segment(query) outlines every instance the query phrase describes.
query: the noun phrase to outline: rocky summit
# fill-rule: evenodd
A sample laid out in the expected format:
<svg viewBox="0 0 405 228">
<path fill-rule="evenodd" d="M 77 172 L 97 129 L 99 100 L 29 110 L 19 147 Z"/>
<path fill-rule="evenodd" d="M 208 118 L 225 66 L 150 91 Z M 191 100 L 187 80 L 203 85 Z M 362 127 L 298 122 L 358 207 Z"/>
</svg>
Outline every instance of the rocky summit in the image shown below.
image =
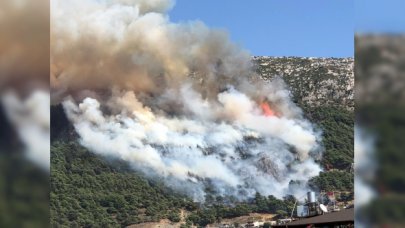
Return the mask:
<svg viewBox="0 0 405 228">
<path fill-rule="evenodd" d="M 326 58 L 304 57 L 282 57 L 254 56 L 253 60 L 256 72 L 266 80 L 270 80 L 275 77 L 281 77 L 289 87 L 291 91 L 295 102 L 301 105 L 308 105 L 314 107 L 322 106 L 326 105 L 343 107 L 350 111 L 354 110 L 354 58 Z"/>
</svg>

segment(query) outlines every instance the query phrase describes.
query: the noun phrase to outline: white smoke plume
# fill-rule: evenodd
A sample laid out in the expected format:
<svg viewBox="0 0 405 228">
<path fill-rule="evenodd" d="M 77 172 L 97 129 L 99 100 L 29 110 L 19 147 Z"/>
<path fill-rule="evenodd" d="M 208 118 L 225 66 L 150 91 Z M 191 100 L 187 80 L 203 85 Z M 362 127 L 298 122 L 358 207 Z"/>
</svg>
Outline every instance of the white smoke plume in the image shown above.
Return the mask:
<svg viewBox="0 0 405 228">
<path fill-rule="evenodd" d="M 0 98 L 1 104 L 6 112 L 8 119 L 15 128 L 18 135 L 25 148 L 27 158 L 46 171 L 49 172 L 50 166 L 50 117 L 49 109 L 50 105 L 50 97 L 49 92 L 41 90 L 34 90 L 27 98 L 23 99 L 16 94 L 15 92 L 11 91 L 4 92 Z"/>
<path fill-rule="evenodd" d="M 300 110 L 290 99 L 290 94 L 281 80 L 277 79 L 267 83 L 260 80 L 253 72 L 249 53 L 230 42 L 225 32 L 210 29 L 200 22 L 177 24 L 171 23 L 166 11 L 173 7 L 173 2 L 166 0 L 115 0 L 75 0 L 71 1 L 53 0 L 51 4 L 51 78 L 53 103 L 62 100 L 68 117 L 73 123 L 83 145 L 91 151 L 104 156 L 118 158 L 129 162 L 133 168 L 152 178 L 162 178 L 168 186 L 188 194 L 198 201 L 203 201 L 206 187 L 221 195 L 231 195 L 243 200 L 257 192 L 280 197 L 289 194 L 302 195 L 306 190 L 305 186 L 308 179 L 319 174 L 321 167 L 314 161 L 320 157 L 319 134 L 308 121 L 304 119 Z"/>
<path fill-rule="evenodd" d="M 0 2 L 0 105 L 4 111 L 6 119 L 5 121 L 11 124 L 18 135 L 16 142 L 22 143 L 29 159 L 49 172 L 50 156 L 49 140 L 50 132 L 49 107 L 50 103 L 49 82 L 49 61 L 50 43 L 49 20 L 50 16 L 49 9 L 49 1 L 45 0 L 32 1 L 28 0 L 6 0 Z M 17 150 L 12 143 L 12 148 L 7 148 L 8 152 Z M 4 133 L 11 135 L 7 130 Z"/>
<path fill-rule="evenodd" d="M 375 175 L 377 167 L 375 155 L 375 137 L 371 134 L 365 129 L 357 125 L 355 127 L 355 139 L 354 143 L 355 155 L 354 159 L 355 163 L 355 182 L 355 203 L 358 209 L 367 204 L 376 196 L 375 190 L 369 184 L 375 179 Z"/>
<path fill-rule="evenodd" d="M 231 88 L 217 95 L 217 102 L 207 102 L 196 95 L 187 97 L 180 95 L 176 99 L 184 105 L 184 114 L 172 116 L 160 110 L 156 111 L 140 102 L 134 93 L 114 91 L 111 99 L 102 105 L 97 99 L 86 98 L 77 106 L 73 100 L 65 100 L 64 106 L 70 120 L 72 120 L 84 146 L 97 153 L 109 157 L 115 157 L 130 162 L 135 169 L 142 171 L 147 175 L 164 177 L 168 185 L 178 189 L 183 189 L 197 200 L 204 200 L 204 190 L 208 185 L 221 195 L 234 195 L 240 198 L 251 196 L 257 191 L 266 194 L 271 194 L 281 197 L 287 193 L 300 194 L 306 190 L 290 188 L 290 181 L 306 181 L 310 178 L 319 174 L 320 169 L 310 155 L 311 149 L 317 149 L 316 134 L 305 121 L 275 116 L 265 117 L 258 105 L 244 94 Z M 195 93 L 186 86 L 179 93 Z M 101 110 L 108 110 L 108 114 Z"/>
</svg>

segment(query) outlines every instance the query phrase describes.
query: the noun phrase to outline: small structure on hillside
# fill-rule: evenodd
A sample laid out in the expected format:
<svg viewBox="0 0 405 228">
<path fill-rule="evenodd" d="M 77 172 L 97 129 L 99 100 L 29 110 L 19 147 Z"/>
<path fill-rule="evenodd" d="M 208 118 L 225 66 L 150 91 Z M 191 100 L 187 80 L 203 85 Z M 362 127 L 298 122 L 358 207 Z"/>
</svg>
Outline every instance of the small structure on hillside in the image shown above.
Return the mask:
<svg viewBox="0 0 405 228">
<path fill-rule="evenodd" d="M 322 210 L 322 208 L 323 205 L 318 202 L 315 192 L 308 192 L 307 195 L 307 201 L 305 204 L 297 206 L 297 212 L 296 216 L 299 218 L 303 218 L 308 217 L 319 215 L 326 211 Z"/>
</svg>

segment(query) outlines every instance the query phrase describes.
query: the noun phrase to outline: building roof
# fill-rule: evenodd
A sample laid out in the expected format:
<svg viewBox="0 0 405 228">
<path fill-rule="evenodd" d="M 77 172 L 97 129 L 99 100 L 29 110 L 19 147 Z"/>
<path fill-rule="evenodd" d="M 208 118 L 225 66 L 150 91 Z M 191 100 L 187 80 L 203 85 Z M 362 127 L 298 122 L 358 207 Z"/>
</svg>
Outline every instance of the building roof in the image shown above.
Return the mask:
<svg viewBox="0 0 405 228">
<path fill-rule="evenodd" d="M 301 226 L 311 224 L 325 224 L 329 223 L 350 222 L 354 222 L 354 208 L 349 208 L 351 209 L 345 209 L 341 211 L 337 212 L 326 213 L 326 214 L 318 216 L 298 220 L 287 224 L 274 226 L 272 227 L 288 227 Z"/>
</svg>

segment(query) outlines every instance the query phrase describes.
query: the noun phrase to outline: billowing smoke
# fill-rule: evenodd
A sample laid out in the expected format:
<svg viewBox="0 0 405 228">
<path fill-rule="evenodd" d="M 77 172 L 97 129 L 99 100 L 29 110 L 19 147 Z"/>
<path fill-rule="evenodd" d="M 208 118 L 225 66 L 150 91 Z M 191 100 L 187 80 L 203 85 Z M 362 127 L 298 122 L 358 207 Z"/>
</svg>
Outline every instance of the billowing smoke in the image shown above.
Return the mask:
<svg viewBox="0 0 405 228">
<path fill-rule="evenodd" d="M 3 130 L 13 140 L 8 140 L 12 146 L 4 150 L 8 152 L 20 150 L 15 146 L 14 142 L 21 142 L 24 146 L 26 153 L 30 160 L 39 165 L 47 171 L 49 171 L 50 155 L 49 141 L 50 132 L 49 107 L 50 103 L 49 84 L 49 61 L 50 43 L 49 20 L 49 1 L 45 0 L 32 1 L 28 0 L 5 0 L 0 2 L 0 106 L 5 115 L 5 122 L 10 123 L 13 129 L 17 134 L 19 138 L 13 138 L 12 134 L 2 126 Z M 0 145 L 1 148 L 6 145 Z"/>
<path fill-rule="evenodd" d="M 249 53 L 230 42 L 224 31 L 208 29 L 202 22 L 175 24 L 170 22 L 166 11 L 174 5 L 169 0 L 140 0 L 130 1 L 92 0 L 70 1 L 52 0 L 51 51 L 53 102 L 62 101 L 68 117 L 73 123 L 83 145 L 90 150 L 103 156 L 117 158 L 127 161 L 137 170 L 152 178 L 161 178 L 168 186 L 188 194 L 198 200 L 204 200 L 206 188 L 219 195 L 233 195 L 240 199 L 251 197 L 256 191 L 281 197 L 286 194 L 303 194 L 309 178 L 318 175 L 321 167 L 314 161 L 320 157 L 319 134 L 308 121 L 303 118 L 300 110 L 290 99 L 290 94 L 280 78 L 266 83 L 253 73 Z"/>
<path fill-rule="evenodd" d="M 165 0 L 110 1 L 106 0 L 97 1 L 93 0 L 80 1 L 80 0 L 67 1 L 53 0 L 51 4 L 51 80 L 54 89 L 60 92 L 87 89 L 103 89 L 113 84 L 122 88 L 151 93 L 160 93 L 167 88 L 179 87 L 190 74 L 197 71 L 202 76 L 200 89 L 204 88 L 204 92 L 208 95 L 215 94 L 226 81 L 238 82 L 236 75 L 246 76 L 250 67 L 250 57 L 248 53 L 238 48 L 230 42 L 225 32 L 217 30 L 211 30 L 200 22 L 191 22 L 187 24 L 171 24 L 167 15 L 162 12 L 172 5 L 171 1 Z M 225 81 L 220 84 L 218 80 Z"/>
<path fill-rule="evenodd" d="M 17 93 L 10 90 L 1 94 L 0 105 L 3 106 L 9 120 L 14 127 L 20 139 L 24 146 L 28 159 L 49 173 L 50 165 L 50 113 L 49 115 L 50 97 L 48 91 L 38 90 L 34 91 L 27 97 L 23 99 L 17 95 Z"/>
</svg>

